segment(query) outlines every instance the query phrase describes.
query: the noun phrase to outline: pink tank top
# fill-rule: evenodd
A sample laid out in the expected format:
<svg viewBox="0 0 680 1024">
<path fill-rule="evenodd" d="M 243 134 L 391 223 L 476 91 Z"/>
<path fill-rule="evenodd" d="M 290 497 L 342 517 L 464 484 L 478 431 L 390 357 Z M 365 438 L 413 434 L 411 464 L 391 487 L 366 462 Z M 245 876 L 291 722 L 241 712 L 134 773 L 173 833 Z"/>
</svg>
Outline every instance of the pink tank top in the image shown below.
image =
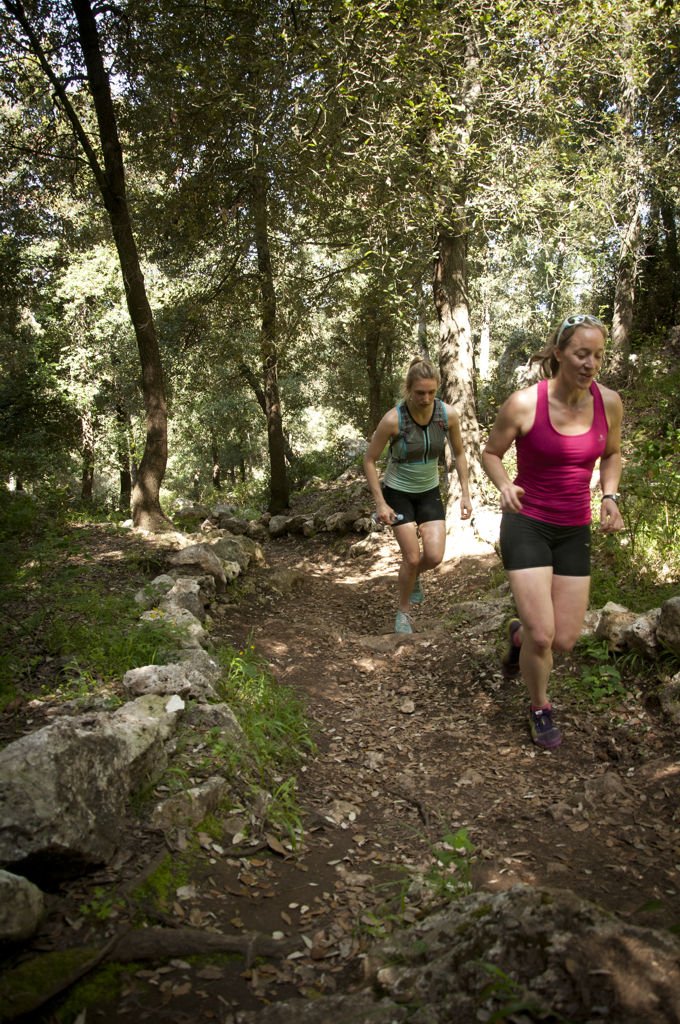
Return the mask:
<svg viewBox="0 0 680 1024">
<path fill-rule="evenodd" d="M 548 379 L 538 381 L 537 405 L 534 423 L 527 434 L 516 439 L 518 473 L 514 482 L 526 490 L 522 500 L 522 513 L 532 518 L 557 525 L 576 526 L 591 523 L 590 483 L 595 462 L 605 451 L 608 427 L 601 391 L 593 381 L 590 388 L 593 399 L 593 421 L 589 431 L 576 435 L 566 435 L 557 431 L 550 422 L 548 396 Z"/>
</svg>

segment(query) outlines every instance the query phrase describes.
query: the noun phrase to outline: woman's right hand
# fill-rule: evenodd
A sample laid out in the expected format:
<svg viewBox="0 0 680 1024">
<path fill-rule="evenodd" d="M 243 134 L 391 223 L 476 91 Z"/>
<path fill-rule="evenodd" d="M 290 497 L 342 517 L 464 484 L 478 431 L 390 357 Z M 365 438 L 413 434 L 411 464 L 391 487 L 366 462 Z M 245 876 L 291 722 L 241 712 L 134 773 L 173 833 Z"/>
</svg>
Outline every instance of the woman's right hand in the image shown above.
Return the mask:
<svg viewBox="0 0 680 1024">
<path fill-rule="evenodd" d="M 392 508 L 385 502 L 381 502 L 376 504 L 376 519 L 377 521 L 387 525 L 393 525 L 396 520 L 396 514 Z"/>
<path fill-rule="evenodd" d="M 501 510 L 505 512 L 522 512 L 522 507 L 521 499 L 525 492 L 523 488 L 511 483 L 509 483 L 501 488 L 500 493 L 500 500 Z"/>
</svg>

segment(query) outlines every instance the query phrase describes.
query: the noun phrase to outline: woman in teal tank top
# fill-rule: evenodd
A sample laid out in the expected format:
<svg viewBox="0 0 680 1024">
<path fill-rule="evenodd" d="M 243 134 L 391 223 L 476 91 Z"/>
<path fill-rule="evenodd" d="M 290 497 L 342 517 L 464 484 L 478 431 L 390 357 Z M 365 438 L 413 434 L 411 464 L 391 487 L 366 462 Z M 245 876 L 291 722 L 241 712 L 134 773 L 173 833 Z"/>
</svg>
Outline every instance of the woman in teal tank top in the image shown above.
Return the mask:
<svg viewBox="0 0 680 1024">
<path fill-rule="evenodd" d="M 461 489 L 461 518 L 469 518 L 472 510 L 469 495 L 468 470 L 461 437 L 459 419 L 453 408 L 436 397 L 440 379 L 437 370 L 429 360 L 417 356 L 410 364 L 404 386 L 404 400 L 383 417 L 373 435 L 364 459 L 364 469 L 376 506 L 376 520 L 393 527 L 402 558 L 398 576 L 398 608 L 395 621 L 395 633 L 412 633 L 413 627 L 409 612 L 411 604 L 419 604 L 424 599 L 419 575 L 440 564 L 444 554 L 446 537 L 444 508 L 439 489 L 438 463 L 448 437 L 452 449 Z M 382 486 L 379 477 L 377 462 L 388 443 L 391 449 Z"/>
</svg>

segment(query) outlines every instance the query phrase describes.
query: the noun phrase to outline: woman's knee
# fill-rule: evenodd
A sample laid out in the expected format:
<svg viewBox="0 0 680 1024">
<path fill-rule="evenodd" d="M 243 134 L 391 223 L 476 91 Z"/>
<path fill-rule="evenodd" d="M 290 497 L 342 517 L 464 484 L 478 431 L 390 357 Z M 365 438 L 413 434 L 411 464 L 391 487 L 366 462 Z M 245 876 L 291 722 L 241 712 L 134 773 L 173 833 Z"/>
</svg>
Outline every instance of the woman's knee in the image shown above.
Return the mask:
<svg viewBox="0 0 680 1024">
<path fill-rule="evenodd" d="M 420 552 L 417 550 L 414 551 L 411 550 L 407 551 L 402 551 L 402 561 L 410 570 L 415 571 L 420 567 L 421 561 Z"/>
<path fill-rule="evenodd" d="M 580 630 L 570 630 L 566 631 L 563 629 L 556 633 L 553 642 L 553 650 L 561 652 L 568 652 L 573 649 L 580 636 Z"/>
<path fill-rule="evenodd" d="M 427 570 L 435 568 L 441 563 L 443 556 L 443 552 L 425 550 L 422 555 L 420 562 L 421 570 Z"/>
<path fill-rule="evenodd" d="M 554 631 L 543 627 L 531 628 L 523 627 L 523 641 L 528 640 L 538 653 L 545 653 L 555 648 L 554 647 L 555 636 Z"/>
</svg>

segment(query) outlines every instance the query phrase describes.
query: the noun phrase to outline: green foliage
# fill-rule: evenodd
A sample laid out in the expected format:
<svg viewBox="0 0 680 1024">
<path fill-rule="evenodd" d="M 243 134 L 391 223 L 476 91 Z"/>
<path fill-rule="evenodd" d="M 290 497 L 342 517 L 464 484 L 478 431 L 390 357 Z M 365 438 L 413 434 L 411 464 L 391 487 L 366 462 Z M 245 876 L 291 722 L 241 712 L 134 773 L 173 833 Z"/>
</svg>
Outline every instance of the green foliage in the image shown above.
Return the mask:
<svg viewBox="0 0 680 1024">
<path fill-rule="evenodd" d="M 34 500 L 0 491 L 0 536 L 6 536 L 14 529 L 13 541 L 5 544 L 0 596 L 0 635 L 4 641 L 0 655 L 0 704 L 10 700 L 20 688 L 23 693 L 38 696 L 45 692 L 66 699 L 89 694 L 118 679 L 131 668 L 166 661 L 181 644 L 183 632 L 167 622 L 142 622 L 132 593 L 112 589 L 109 572 L 87 557 L 88 541 L 80 532 L 90 528 L 74 526 L 55 505 L 50 511 L 39 507 Z M 133 572 L 143 572 L 133 559 Z"/>
<path fill-rule="evenodd" d="M 253 794 L 262 791 L 268 793 L 267 817 L 271 823 L 287 833 L 293 846 L 297 845 L 302 829 L 295 777 L 285 775 L 286 771 L 297 768 L 305 755 L 316 750 L 301 705 L 291 689 L 278 683 L 271 674 L 265 661 L 257 655 L 253 644 L 249 643 L 238 650 L 229 645 L 219 648 L 217 656 L 224 669 L 222 677 L 216 686 L 220 697 L 232 708 L 246 737 L 246 744 L 231 745 L 218 730 L 214 730 L 207 738 L 206 763 L 214 772 L 216 764 L 224 765 L 228 774 L 237 773 Z"/>
<path fill-rule="evenodd" d="M 80 910 L 85 917 L 90 917 L 98 921 L 107 921 L 123 904 L 123 900 L 118 898 L 110 891 L 100 886 L 96 886 L 93 890 L 89 900 L 81 905 Z"/>
<path fill-rule="evenodd" d="M 131 894 L 131 902 L 139 907 L 141 914 L 146 915 L 158 911 L 165 913 L 170 911 L 173 902 L 176 898 L 176 892 L 178 888 L 188 883 L 190 876 L 190 862 L 194 855 L 192 851 L 188 851 L 184 855 L 174 856 L 169 853 L 141 885 L 136 888 Z"/>
<path fill-rule="evenodd" d="M 98 952 L 97 947 L 77 947 L 69 949 L 45 953 L 25 960 L 13 968 L 2 972 L 0 979 L 0 1005 L 4 1013 L 8 1012 L 7 1020 L 20 1018 L 34 1008 L 36 1001 L 36 994 L 41 994 L 54 989 L 63 978 L 68 976 L 92 959 Z M 71 1021 L 74 1017 L 64 1016 L 63 1022 Z"/>
<path fill-rule="evenodd" d="M 578 652 L 585 660 L 579 679 L 570 679 L 568 684 L 574 692 L 594 705 L 604 707 L 625 696 L 627 691 L 622 681 L 621 673 L 610 655 L 606 641 L 588 637 L 580 640 L 577 646 Z"/>
<path fill-rule="evenodd" d="M 424 879 L 439 899 L 453 900 L 469 894 L 472 888 L 471 873 L 471 857 L 475 849 L 464 827 L 453 833 L 448 833 L 432 850 L 434 862 Z"/>
<path fill-rule="evenodd" d="M 290 688 L 278 683 L 272 676 L 264 659 L 258 656 L 252 643 L 248 643 L 240 651 L 228 645 L 218 650 L 217 656 L 225 671 L 218 685 L 219 696 L 233 709 L 248 739 L 248 745 L 264 782 L 271 772 L 298 764 L 302 755 L 315 750 L 301 705 Z"/>
</svg>

